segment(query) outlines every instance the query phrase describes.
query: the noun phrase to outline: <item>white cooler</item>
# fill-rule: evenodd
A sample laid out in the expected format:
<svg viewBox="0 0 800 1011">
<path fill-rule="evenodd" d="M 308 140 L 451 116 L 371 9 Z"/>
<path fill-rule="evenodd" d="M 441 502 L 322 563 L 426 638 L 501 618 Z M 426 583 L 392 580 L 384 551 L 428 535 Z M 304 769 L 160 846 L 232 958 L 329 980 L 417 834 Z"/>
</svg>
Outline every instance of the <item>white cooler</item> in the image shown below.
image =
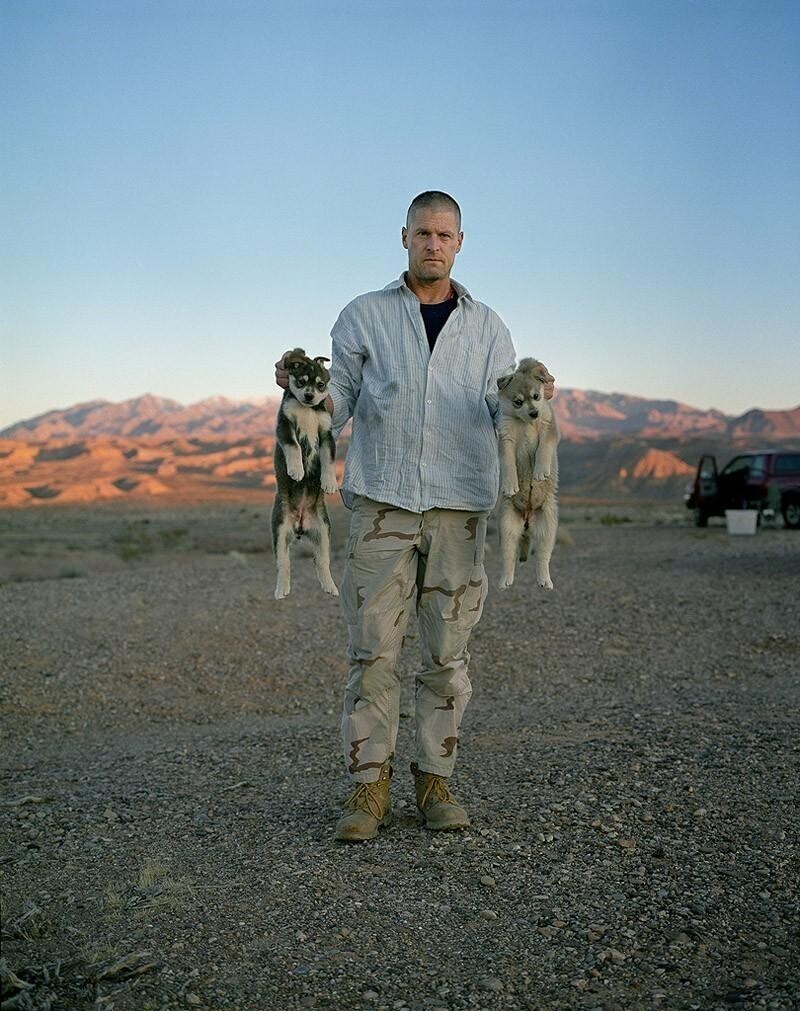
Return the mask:
<svg viewBox="0 0 800 1011">
<path fill-rule="evenodd" d="M 728 533 L 732 535 L 753 535 L 757 533 L 758 510 L 752 509 L 741 509 L 739 510 L 726 510 L 725 513 Z"/>
</svg>

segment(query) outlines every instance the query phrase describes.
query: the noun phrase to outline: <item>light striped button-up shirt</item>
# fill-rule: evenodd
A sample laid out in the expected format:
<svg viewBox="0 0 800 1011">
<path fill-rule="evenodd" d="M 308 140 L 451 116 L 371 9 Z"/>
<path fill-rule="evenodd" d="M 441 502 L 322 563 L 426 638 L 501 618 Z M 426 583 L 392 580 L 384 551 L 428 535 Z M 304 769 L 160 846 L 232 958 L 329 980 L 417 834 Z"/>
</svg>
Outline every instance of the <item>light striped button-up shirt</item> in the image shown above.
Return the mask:
<svg viewBox="0 0 800 1011">
<path fill-rule="evenodd" d="M 351 416 L 353 423 L 341 495 L 348 506 L 355 493 L 418 513 L 435 507 L 476 511 L 492 509 L 498 496 L 499 468 L 494 420 L 499 407 L 497 380 L 515 369 L 515 352 L 508 328 L 489 307 L 473 299 L 462 285 L 451 281 L 458 301 L 430 352 L 418 299 L 406 285 L 404 275 L 381 290 L 358 296 L 343 309 L 332 330 L 332 358 L 329 391 L 334 404 L 333 431 L 337 436 Z"/>
</svg>

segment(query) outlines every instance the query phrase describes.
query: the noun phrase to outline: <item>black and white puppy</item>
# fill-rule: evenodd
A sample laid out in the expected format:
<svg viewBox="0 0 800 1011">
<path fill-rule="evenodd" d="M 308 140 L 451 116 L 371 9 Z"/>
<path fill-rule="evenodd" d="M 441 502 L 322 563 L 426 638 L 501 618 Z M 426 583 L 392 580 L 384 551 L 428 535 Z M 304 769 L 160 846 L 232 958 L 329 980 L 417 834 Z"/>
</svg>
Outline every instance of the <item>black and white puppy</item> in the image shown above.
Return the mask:
<svg viewBox="0 0 800 1011">
<path fill-rule="evenodd" d="M 288 596 L 291 584 L 290 547 L 292 540 L 307 534 L 312 543 L 315 568 L 322 590 L 337 597 L 338 591 L 330 572 L 330 523 L 323 496 L 337 492 L 335 469 L 335 444 L 331 431 L 331 419 L 324 405 L 331 375 L 323 364 L 327 357 L 308 358 L 303 349 L 297 348 L 285 356 L 284 364 L 289 373 L 289 385 L 284 394 L 277 418 L 274 464 L 276 491 L 271 518 L 273 548 L 277 563 L 276 600 Z"/>
</svg>

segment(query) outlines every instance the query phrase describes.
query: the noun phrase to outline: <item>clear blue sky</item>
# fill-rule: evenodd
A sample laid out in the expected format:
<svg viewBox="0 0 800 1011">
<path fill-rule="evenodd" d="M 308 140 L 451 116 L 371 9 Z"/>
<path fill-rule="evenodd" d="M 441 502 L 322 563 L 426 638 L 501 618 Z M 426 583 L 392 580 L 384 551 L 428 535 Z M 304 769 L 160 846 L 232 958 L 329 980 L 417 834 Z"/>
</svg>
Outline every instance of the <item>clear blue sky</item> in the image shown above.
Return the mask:
<svg viewBox="0 0 800 1011">
<path fill-rule="evenodd" d="M 336 314 L 355 294 L 383 286 L 405 267 L 399 235 L 409 198 L 425 188 L 445 188 L 463 205 L 465 242 L 453 274 L 508 321 L 519 353 L 540 356 L 563 385 L 664 397 L 738 414 L 752 406 L 784 408 L 800 403 L 800 6 L 771 0 L 536 2 L 317 2 L 1 0 L 0 9 L 0 214 L 0 424 L 95 397 L 119 400 L 149 391 L 187 402 L 210 395 L 261 396 L 274 391 L 272 362 L 295 343 L 324 354 Z"/>
</svg>

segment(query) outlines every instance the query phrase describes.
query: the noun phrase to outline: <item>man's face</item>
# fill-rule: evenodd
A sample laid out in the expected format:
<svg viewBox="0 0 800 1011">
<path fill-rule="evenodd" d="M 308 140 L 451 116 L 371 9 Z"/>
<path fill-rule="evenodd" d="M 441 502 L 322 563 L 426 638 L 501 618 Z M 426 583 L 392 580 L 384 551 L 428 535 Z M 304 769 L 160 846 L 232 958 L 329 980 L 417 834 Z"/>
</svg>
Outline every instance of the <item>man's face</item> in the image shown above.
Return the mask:
<svg viewBox="0 0 800 1011">
<path fill-rule="evenodd" d="M 434 208 L 422 208 L 415 210 L 409 219 L 408 226 L 402 229 L 402 240 L 404 248 L 408 249 L 409 272 L 416 279 L 423 282 L 432 282 L 449 277 L 456 255 L 460 250 L 463 239 L 463 233 L 459 231 L 457 216 L 453 211 Z"/>
</svg>

